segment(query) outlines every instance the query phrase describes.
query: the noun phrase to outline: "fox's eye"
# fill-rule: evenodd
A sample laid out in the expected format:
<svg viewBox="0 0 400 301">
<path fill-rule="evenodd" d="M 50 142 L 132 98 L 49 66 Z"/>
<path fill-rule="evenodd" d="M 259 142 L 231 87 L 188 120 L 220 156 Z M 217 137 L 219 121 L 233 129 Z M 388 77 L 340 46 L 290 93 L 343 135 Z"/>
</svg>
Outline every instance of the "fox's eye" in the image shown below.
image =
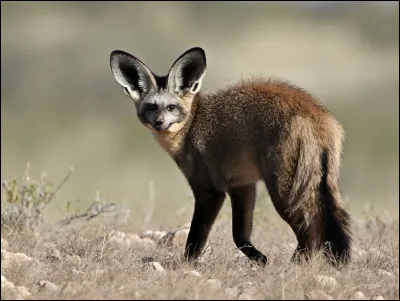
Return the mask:
<svg viewBox="0 0 400 301">
<path fill-rule="evenodd" d="M 172 111 L 176 109 L 176 106 L 174 105 L 168 105 L 167 108 L 168 111 Z"/>
<path fill-rule="evenodd" d="M 154 111 L 158 109 L 156 108 L 158 108 L 156 104 L 147 104 L 146 109 L 150 111 Z"/>
</svg>

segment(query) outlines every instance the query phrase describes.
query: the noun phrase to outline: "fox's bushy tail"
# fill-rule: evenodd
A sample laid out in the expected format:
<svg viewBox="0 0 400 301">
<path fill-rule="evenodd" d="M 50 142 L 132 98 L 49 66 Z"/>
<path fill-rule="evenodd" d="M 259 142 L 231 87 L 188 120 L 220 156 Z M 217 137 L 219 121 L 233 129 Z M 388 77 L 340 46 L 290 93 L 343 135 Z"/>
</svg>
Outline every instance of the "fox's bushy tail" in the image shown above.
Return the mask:
<svg viewBox="0 0 400 301">
<path fill-rule="evenodd" d="M 346 263 L 350 260 L 351 241 L 351 232 L 350 228 L 351 220 L 350 216 L 343 206 L 338 182 L 341 157 L 342 143 L 345 132 L 336 120 L 330 120 L 323 132 L 325 139 L 317 139 L 315 127 L 310 121 L 302 119 L 292 125 L 298 130 L 294 132 L 298 138 L 290 141 L 298 141 L 298 157 L 289 199 L 289 209 L 296 233 L 299 240 L 299 247 L 307 248 L 309 253 L 323 249 L 326 256 L 334 263 Z"/>
</svg>

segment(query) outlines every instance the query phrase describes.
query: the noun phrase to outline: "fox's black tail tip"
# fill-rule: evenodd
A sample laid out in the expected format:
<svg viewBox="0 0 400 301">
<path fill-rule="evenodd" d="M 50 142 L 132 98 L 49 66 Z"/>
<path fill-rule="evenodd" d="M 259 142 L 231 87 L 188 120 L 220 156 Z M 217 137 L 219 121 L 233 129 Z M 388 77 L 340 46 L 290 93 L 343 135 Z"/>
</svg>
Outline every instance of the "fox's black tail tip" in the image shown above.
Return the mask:
<svg viewBox="0 0 400 301">
<path fill-rule="evenodd" d="M 350 228 L 351 218 L 348 212 L 343 208 L 339 207 L 335 204 L 330 204 L 333 205 L 328 215 L 329 222 L 327 221 L 325 232 L 325 245 L 324 245 L 326 257 L 330 260 L 332 264 L 337 265 L 344 265 L 348 264 L 351 258 L 351 252 L 352 240 Z"/>
<path fill-rule="evenodd" d="M 351 225 L 351 217 L 347 210 L 342 206 L 341 197 L 334 174 L 330 174 L 328 164 L 329 160 L 328 153 L 326 150 L 322 153 L 321 161 L 322 165 L 323 175 L 320 187 L 321 199 L 320 207 L 323 213 L 323 218 L 324 228 L 323 232 L 324 252 L 327 258 L 335 265 L 349 263 L 351 256 L 352 235 L 350 227 Z M 329 173 L 332 180 L 328 181 L 328 175 Z"/>
</svg>

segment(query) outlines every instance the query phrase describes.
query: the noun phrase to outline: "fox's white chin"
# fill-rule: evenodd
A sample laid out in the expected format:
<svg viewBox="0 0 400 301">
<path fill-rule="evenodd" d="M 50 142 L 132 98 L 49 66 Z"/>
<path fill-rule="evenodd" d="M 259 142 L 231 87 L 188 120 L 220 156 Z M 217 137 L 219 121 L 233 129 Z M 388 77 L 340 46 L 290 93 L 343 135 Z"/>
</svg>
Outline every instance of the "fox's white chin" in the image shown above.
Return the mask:
<svg viewBox="0 0 400 301">
<path fill-rule="evenodd" d="M 163 128 L 162 127 L 160 128 L 153 127 L 150 123 L 145 124 L 146 127 L 156 134 L 167 133 L 174 133 L 179 131 L 183 128 L 184 124 L 183 122 L 181 123 L 173 123 L 168 125 L 167 127 Z"/>
<path fill-rule="evenodd" d="M 166 126 L 153 126 L 154 130 L 155 130 L 159 132 L 163 132 L 168 131 L 168 130 L 171 126 L 171 124 L 170 124 Z"/>
</svg>

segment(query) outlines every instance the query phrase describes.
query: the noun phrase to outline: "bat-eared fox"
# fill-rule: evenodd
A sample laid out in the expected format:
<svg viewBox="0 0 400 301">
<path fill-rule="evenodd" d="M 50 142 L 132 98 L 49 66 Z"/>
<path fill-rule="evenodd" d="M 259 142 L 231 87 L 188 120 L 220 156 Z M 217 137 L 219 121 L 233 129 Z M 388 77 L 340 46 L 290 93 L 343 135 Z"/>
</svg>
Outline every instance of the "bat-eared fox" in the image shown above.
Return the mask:
<svg viewBox="0 0 400 301">
<path fill-rule="evenodd" d="M 186 178 L 195 198 L 194 210 L 185 250 L 185 259 L 191 262 L 198 259 L 207 240 L 211 228 L 223 204 L 226 194 L 230 195 L 232 212 L 232 230 L 234 243 L 248 258 L 264 265 L 268 257 L 255 248 L 251 240 L 257 181 L 262 179 L 277 212 L 289 224 L 299 242 L 291 260 L 295 262 L 307 260 L 318 251 L 322 251 L 332 264 L 346 263 L 350 260 L 351 238 L 351 217 L 344 207 L 338 183 L 344 130 L 334 116 L 312 96 L 302 89 L 282 80 L 255 78 L 243 80 L 211 93 L 200 93 L 203 78 L 206 72 L 206 56 L 203 48 L 195 47 L 183 53 L 172 65 L 166 76 L 157 76 L 139 59 L 125 51 L 113 50 L 110 56 L 110 66 L 115 79 L 133 101 L 139 121 L 150 130 L 158 142 L 170 155 Z"/>
</svg>

